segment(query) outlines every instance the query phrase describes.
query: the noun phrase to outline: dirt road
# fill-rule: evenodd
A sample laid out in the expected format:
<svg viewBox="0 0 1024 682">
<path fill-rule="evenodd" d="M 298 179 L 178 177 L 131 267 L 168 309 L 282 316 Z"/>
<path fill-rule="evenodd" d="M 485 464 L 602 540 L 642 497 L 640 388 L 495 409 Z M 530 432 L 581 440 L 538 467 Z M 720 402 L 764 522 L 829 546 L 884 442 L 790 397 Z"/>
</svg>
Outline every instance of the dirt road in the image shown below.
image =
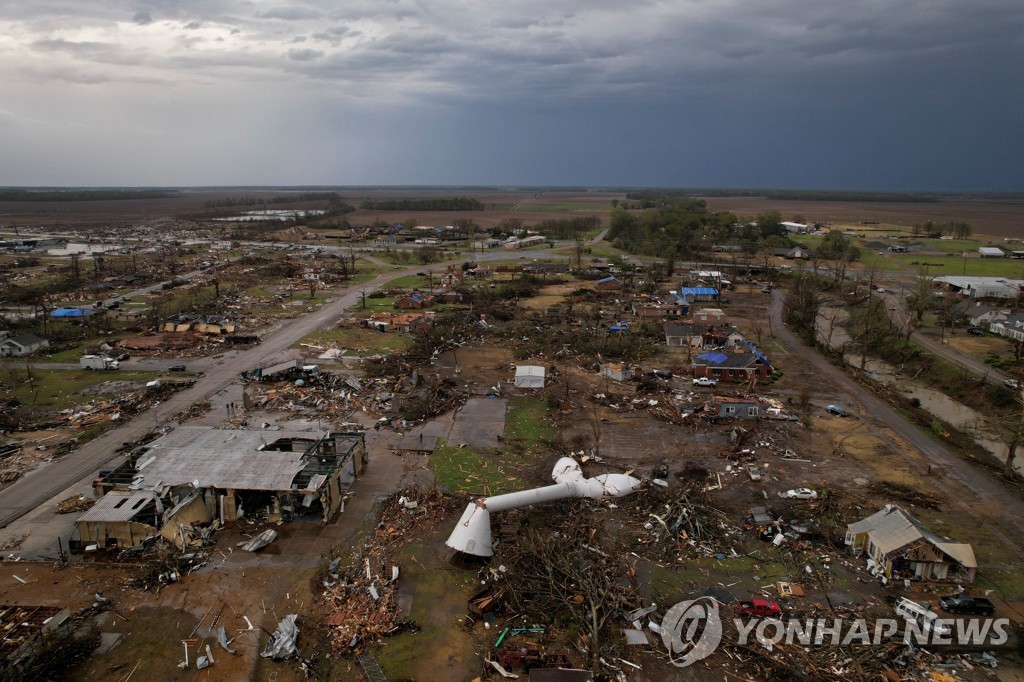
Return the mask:
<svg viewBox="0 0 1024 682">
<path fill-rule="evenodd" d="M 931 477 L 931 481 L 945 496 L 950 506 L 961 509 L 972 518 L 984 519 L 994 533 L 1015 556 L 1024 561 L 1024 527 L 1017 520 L 1024 517 L 1024 502 L 1017 493 L 989 474 L 976 468 L 902 418 L 887 405 L 814 350 L 808 348 L 783 324 L 782 315 L 785 294 L 777 289 L 773 292 L 770 310 L 774 332 L 791 353 L 799 353 L 804 362 L 812 366 L 824 384 L 843 393 L 860 409 L 853 410 L 865 419 L 883 426 L 918 450 L 932 467 L 941 468 L 943 477 Z M 925 476 L 929 471 L 901 448 L 895 447 L 910 468 Z"/>
</svg>

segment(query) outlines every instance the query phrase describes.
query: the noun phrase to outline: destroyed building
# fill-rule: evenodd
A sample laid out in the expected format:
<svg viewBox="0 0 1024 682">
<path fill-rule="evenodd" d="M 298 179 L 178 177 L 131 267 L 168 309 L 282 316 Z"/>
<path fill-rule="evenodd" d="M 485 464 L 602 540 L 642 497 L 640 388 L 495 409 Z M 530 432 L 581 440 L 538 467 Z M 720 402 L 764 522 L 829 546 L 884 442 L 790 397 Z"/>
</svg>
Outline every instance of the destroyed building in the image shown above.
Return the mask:
<svg viewBox="0 0 1024 682">
<path fill-rule="evenodd" d="M 855 554 L 867 553 L 868 570 L 887 579 L 911 578 L 921 580 L 959 580 L 972 583 L 978 566 L 971 544 L 953 542 L 929 531 L 921 522 L 899 507 L 890 504 L 867 518 L 848 524 L 845 542 Z"/>
<path fill-rule="evenodd" d="M 40 605 L 16 605 L 6 604 L 0 606 L 0 660 L 6 673 L 17 675 L 22 661 L 42 649 L 42 640 L 45 633 L 57 631 L 70 620 L 70 612 L 67 607 Z"/>
<path fill-rule="evenodd" d="M 128 459 L 101 481 L 100 487 L 107 494 L 78 519 L 70 547 L 81 550 L 90 545 L 130 547 L 159 532 L 180 546 L 188 544 L 187 530 L 216 520 L 225 523 L 256 515 L 271 523 L 307 515 L 319 515 L 324 523 L 343 510 L 345 497 L 366 464 L 365 438 L 361 432 L 338 432 L 221 430 L 197 426 L 181 426 L 162 438 L 133 451 Z"/>
</svg>

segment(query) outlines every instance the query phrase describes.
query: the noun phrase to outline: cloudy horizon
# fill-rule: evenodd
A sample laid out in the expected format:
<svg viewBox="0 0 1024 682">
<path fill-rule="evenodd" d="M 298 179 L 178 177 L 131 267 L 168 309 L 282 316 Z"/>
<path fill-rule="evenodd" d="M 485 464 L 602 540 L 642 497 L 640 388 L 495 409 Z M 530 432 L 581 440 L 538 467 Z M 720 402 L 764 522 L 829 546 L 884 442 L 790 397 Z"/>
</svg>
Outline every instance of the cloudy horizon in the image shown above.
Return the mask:
<svg viewBox="0 0 1024 682">
<path fill-rule="evenodd" d="M 97 0 L 91 4 L 54 0 L 45 5 L 0 6 L 0 56 L 7 95 L 0 104 L 0 148 L 6 153 L 0 184 L 21 186 L 376 185 L 542 185 L 818 188 L 1011 191 L 1024 189 L 1018 153 L 1024 146 L 1024 4 L 1008 0 L 915 2 L 705 1 L 620 3 L 606 0 L 528 0 L 494 6 L 439 0 L 256 2 L 233 0 Z"/>
</svg>

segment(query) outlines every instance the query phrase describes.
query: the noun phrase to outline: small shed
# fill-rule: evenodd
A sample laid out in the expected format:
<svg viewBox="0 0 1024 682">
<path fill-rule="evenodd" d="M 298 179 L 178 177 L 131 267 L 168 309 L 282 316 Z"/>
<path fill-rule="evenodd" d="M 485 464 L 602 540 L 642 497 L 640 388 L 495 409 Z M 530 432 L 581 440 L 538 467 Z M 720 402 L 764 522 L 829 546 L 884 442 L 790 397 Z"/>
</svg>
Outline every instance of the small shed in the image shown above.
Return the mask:
<svg viewBox="0 0 1024 682">
<path fill-rule="evenodd" d="M 525 388 L 530 389 L 543 388 L 545 381 L 545 368 L 541 366 L 521 365 L 517 365 L 514 384 L 518 388 Z"/>
<path fill-rule="evenodd" d="M 979 247 L 978 252 L 980 258 L 1004 258 L 1006 254 L 998 247 Z"/>
</svg>

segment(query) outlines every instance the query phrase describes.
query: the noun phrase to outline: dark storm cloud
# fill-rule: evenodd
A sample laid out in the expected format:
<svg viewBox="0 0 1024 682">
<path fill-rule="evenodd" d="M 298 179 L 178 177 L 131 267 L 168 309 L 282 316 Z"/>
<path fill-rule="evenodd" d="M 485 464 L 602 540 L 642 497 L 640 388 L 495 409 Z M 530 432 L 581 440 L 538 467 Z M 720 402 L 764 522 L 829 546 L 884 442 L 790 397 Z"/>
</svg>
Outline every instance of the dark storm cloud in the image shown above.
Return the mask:
<svg viewBox="0 0 1024 682">
<path fill-rule="evenodd" d="M 325 152 L 322 181 L 345 180 L 332 174 L 354 173 L 317 141 L 328 139 L 368 167 L 382 170 L 400 147 L 441 163 L 405 159 L 391 177 L 361 178 L 366 181 L 595 182 L 720 182 L 788 184 L 816 181 L 896 184 L 913 180 L 1024 183 L 1008 149 L 1024 148 L 1020 123 L 1024 115 L 1024 4 L 1016 0 L 889 0 L 680 0 L 676 2 L 601 0 L 529 0 L 467 4 L 461 0 L 143 0 L 50 0 L 46 4 L 0 3 L 0 66 L 12 111 L 22 122 L 76 115 L 76 98 L 93 98 L 106 117 L 140 129 L 191 133 L 179 112 L 199 108 L 226 144 L 246 148 L 246 134 L 264 134 L 257 119 L 242 127 L 219 112 L 260 94 L 260 113 L 270 123 L 293 118 L 294 102 L 308 102 L 309 123 L 278 134 L 279 151 L 312 146 Z M 145 105 L 164 93 L 147 83 L 173 84 L 174 97 L 154 112 Z M 66 82 L 90 85 L 96 93 L 60 88 Z M 0 148 L 17 141 L 14 133 L 0 130 Z M 827 169 L 804 162 L 829 154 Z M 357 122 L 362 127 L 338 129 L 338 120 Z M 221 162 L 213 158 L 203 166 L 213 173 Z"/>
</svg>

